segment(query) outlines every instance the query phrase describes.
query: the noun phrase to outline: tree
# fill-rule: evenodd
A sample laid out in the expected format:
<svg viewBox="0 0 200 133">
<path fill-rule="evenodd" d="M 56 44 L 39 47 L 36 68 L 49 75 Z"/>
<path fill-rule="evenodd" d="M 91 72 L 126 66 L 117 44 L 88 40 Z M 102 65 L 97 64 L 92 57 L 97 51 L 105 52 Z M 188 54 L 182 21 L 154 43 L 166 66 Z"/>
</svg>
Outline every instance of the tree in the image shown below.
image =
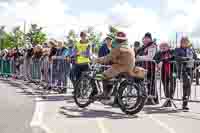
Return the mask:
<svg viewBox="0 0 200 133">
<path fill-rule="evenodd" d="M 87 32 L 90 34 L 94 33 L 94 27 L 90 26 L 87 28 Z"/>
<path fill-rule="evenodd" d="M 74 30 L 72 28 L 68 33 L 67 38 L 68 44 L 69 42 L 72 43 L 70 42 L 71 40 L 73 44 L 77 43 L 77 37 Z"/>
<path fill-rule="evenodd" d="M 88 37 L 90 42 L 92 43 L 93 52 L 97 53 L 101 44 L 101 35 L 103 35 L 99 32 L 96 32 L 94 28 L 92 27 L 88 27 L 87 31 L 89 35 L 89 37 Z"/>
<path fill-rule="evenodd" d="M 3 45 L 2 49 L 4 49 L 7 48 L 5 49 L 10 48 L 14 48 L 15 46 L 15 41 L 14 37 L 11 32 L 10 33 L 6 33 L 3 40 Z"/>
<path fill-rule="evenodd" d="M 0 26 L 0 45 L 1 51 L 3 48 L 3 40 L 5 36 L 5 26 Z"/>
<path fill-rule="evenodd" d="M 115 27 L 113 26 L 109 26 L 109 28 L 110 36 L 114 38 L 116 34 L 119 30 Z"/>
<path fill-rule="evenodd" d="M 12 31 L 13 32 L 6 33 L 8 32 L 4 32 L 4 35 L 2 39 L 3 44 L 2 42 L 2 47 L 1 47 L 2 49 L 9 48 L 16 48 L 20 47 L 24 45 L 24 37 L 23 37 L 24 35 L 22 31 L 21 31 L 19 26 L 15 27 L 14 27 Z"/>
<path fill-rule="evenodd" d="M 13 41 L 14 45 L 10 46 L 13 47 L 17 47 L 15 48 L 20 47 L 24 45 L 24 33 L 21 31 L 19 26 L 13 28 L 13 32 L 11 34 L 10 32 L 12 39 L 13 37 Z"/>
<path fill-rule="evenodd" d="M 30 29 L 28 33 L 26 35 L 26 40 L 32 44 L 32 45 L 43 44 L 47 39 L 47 35 L 42 31 L 43 29 L 44 28 L 40 27 L 36 24 L 32 24 Z"/>
</svg>

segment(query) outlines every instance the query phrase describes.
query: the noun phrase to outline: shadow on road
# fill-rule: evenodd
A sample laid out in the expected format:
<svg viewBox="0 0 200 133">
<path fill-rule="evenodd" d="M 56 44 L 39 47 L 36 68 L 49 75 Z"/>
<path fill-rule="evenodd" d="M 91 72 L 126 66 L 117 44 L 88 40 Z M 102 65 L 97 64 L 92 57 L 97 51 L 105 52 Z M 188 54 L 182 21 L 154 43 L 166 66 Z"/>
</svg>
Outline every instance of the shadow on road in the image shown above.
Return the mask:
<svg viewBox="0 0 200 133">
<path fill-rule="evenodd" d="M 200 118 L 195 118 L 198 116 L 194 117 L 196 116 L 189 114 L 191 115 L 179 114 L 167 114 L 170 116 L 178 117 L 179 118 L 190 119 L 200 121 Z M 189 111 L 188 114 L 190 113 Z"/>
<path fill-rule="evenodd" d="M 43 95 L 40 97 L 44 99 L 38 100 L 43 102 L 48 101 L 63 101 L 68 100 L 66 101 L 70 100 L 73 101 L 71 96 L 67 96 L 57 95 L 51 96 L 47 95 Z"/>
<path fill-rule="evenodd" d="M 34 96 L 35 94 L 33 92 L 27 91 L 21 91 L 16 93 L 29 96 Z"/>
<path fill-rule="evenodd" d="M 50 93 L 48 92 L 46 92 L 42 89 L 41 89 L 32 83 L 27 83 L 22 81 L 20 82 L 13 81 L 10 79 L 1 79 L 1 81 L 12 86 L 13 87 L 21 89 L 23 91 L 17 91 L 18 94 L 21 94 L 27 96 L 36 96 L 41 97 L 44 99 L 40 101 L 64 101 L 66 97 L 62 96 L 59 95 L 61 94 L 53 93 L 54 95 L 57 94 L 56 96 L 49 96 Z M 31 91 L 27 88 L 31 88 L 32 91 Z"/>
<path fill-rule="evenodd" d="M 34 91 L 30 91 L 27 89 L 25 89 L 19 88 L 23 90 L 21 91 L 17 91 L 18 94 L 21 94 L 27 96 L 36 96 L 34 97 L 38 96 L 38 97 L 43 93 L 41 92 L 36 91 L 32 92 Z"/>
<path fill-rule="evenodd" d="M 27 89 L 22 85 L 22 82 L 21 84 L 19 83 L 14 82 L 11 80 L 0 80 L 7 84 L 11 85 L 11 86 L 23 89 Z"/>
<path fill-rule="evenodd" d="M 177 117 L 178 118 L 189 119 L 196 120 L 200 121 L 200 117 L 199 113 L 193 112 L 188 111 L 188 112 L 183 111 L 182 109 L 170 110 L 166 108 L 156 107 L 146 107 L 142 110 L 147 114 L 165 114 L 169 116 Z"/>
<path fill-rule="evenodd" d="M 63 115 L 64 115 L 68 118 L 87 118 L 85 119 L 90 118 L 100 118 L 117 119 L 129 119 L 138 118 L 138 116 L 134 115 L 136 116 L 129 116 L 122 113 L 112 112 L 114 111 L 102 110 L 87 109 L 83 109 L 76 107 L 61 107 L 61 111 L 58 112 Z M 71 112 L 79 114 L 80 115 L 74 115 L 67 113 L 70 112 Z"/>
<path fill-rule="evenodd" d="M 172 113 L 176 113 L 183 112 L 181 110 L 173 109 L 158 107 L 144 107 L 143 111 L 147 114 L 165 114 Z"/>
</svg>

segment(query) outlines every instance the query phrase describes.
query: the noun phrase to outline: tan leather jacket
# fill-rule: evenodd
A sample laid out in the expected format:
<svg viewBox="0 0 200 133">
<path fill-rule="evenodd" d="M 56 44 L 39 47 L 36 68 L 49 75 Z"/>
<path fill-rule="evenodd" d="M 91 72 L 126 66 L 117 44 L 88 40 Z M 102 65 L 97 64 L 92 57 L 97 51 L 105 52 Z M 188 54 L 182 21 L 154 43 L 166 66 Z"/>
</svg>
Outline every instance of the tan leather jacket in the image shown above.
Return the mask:
<svg viewBox="0 0 200 133">
<path fill-rule="evenodd" d="M 112 64 L 118 65 L 120 67 L 119 69 L 124 72 L 132 71 L 135 65 L 135 53 L 131 48 L 125 47 L 118 47 L 120 48 L 116 48 L 112 49 L 110 54 L 104 57 L 102 57 L 98 59 L 97 60 L 98 63 L 103 64 L 107 64 L 111 62 L 112 62 Z"/>
</svg>

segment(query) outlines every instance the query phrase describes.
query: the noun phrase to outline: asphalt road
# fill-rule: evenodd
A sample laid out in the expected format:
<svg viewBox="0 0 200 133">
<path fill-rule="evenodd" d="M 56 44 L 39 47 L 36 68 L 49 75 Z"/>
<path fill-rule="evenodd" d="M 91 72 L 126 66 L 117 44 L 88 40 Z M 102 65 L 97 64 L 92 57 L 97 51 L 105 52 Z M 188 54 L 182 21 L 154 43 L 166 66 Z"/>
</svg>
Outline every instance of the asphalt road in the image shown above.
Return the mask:
<svg viewBox="0 0 200 133">
<path fill-rule="evenodd" d="M 35 108 L 35 102 L 34 97 L 30 96 L 28 96 L 26 92 L 25 94 L 23 89 L 27 89 L 24 85 L 20 84 L 16 84 L 15 82 L 11 82 L 3 80 L 0 80 L 0 127 L 0 133 L 32 133 L 36 132 L 40 133 L 44 132 L 40 129 L 35 129 L 30 126 L 30 121 L 31 123 L 33 115 Z"/>
<path fill-rule="evenodd" d="M 32 133 L 33 130 L 36 133 L 40 133 L 42 130 L 48 133 L 116 133 L 130 132 L 151 133 L 200 133 L 200 127 L 199 125 L 200 121 L 200 103 L 190 103 L 191 111 L 189 112 L 184 112 L 180 110 L 181 106 L 181 102 L 175 102 L 179 109 L 167 108 L 160 108 L 161 104 L 155 107 L 150 106 L 146 106 L 143 111 L 135 116 L 130 117 L 124 114 L 117 108 L 113 108 L 109 106 L 105 106 L 98 102 L 91 105 L 85 109 L 81 109 L 76 106 L 73 101 L 70 94 L 66 95 L 57 95 L 53 94 L 46 97 L 46 99 L 41 98 L 36 92 L 35 87 L 28 87 L 24 93 L 23 90 L 16 87 L 22 88 L 25 86 L 19 86 L 20 82 L 17 85 L 14 81 L 5 83 L 7 82 L 0 81 L 1 89 L 5 88 L 0 95 L 0 104 L 3 105 L 0 109 L 1 118 L 4 117 L 0 121 L 0 133 L 10 133 L 14 132 L 19 133 Z"/>
</svg>

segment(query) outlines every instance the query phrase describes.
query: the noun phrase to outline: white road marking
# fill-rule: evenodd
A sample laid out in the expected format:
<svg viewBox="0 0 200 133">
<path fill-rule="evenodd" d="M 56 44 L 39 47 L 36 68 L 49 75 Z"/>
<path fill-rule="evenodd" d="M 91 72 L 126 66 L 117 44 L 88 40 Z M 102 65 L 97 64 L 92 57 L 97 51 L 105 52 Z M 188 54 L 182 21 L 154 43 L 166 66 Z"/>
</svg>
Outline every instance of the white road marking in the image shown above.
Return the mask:
<svg viewBox="0 0 200 133">
<path fill-rule="evenodd" d="M 176 133 L 176 131 L 172 128 L 170 127 L 165 123 L 158 119 L 157 119 L 151 115 L 148 115 L 148 117 L 161 127 L 165 129 L 170 133 Z"/>
<path fill-rule="evenodd" d="M 42 99 L 40 98 L 35 98 L 36 103 L 35 107 L 35 111 L 31 122 L 30 124 L 31 128 L 33 126 L 38 126 L 42 123 L 43 111 L 43 107 L 44 103 L 42 102 L 37 102 Z"/>
<path fill-rule="evenodd" d="M 52 133 L 48 127 L 43 123 L 44 106 L 44 102 L 40 102 L 41 98 L 36 97 L 38 98 L 35 99 L 36 103 L 35 110 L 34 114 L 32 118 L 32 120 L 30 124 L 30 125 L 33 129 L 36 128 L 36 129 L 39 128 L 43 130 L 47 133 Z"/>
<path fill-rule="evenodd" d="M 45 124 L 41 124 L 40 127 L 42 129 L 46 132 L 44 133 L 53 133 Z"/>
<path fill-rule="evenodd" d="M 53 133 L 43 122 L 43 116 L 45 112 L 44 112 L 45 107 L 45 103 L 43 102 L 41 102 L 39 101 L 43 99 L 37 97 L 35 100 L 36 100 L 36 105 L 34 114 L 31 122 L 30 125 L 33 128 L 37 128 L 35 129 L 39 128 L 43 130 L 47 133 Z M 165 129 L 167 132 L 172 133 L 176 133 L 174 129 L 168 126 L 167 124 L 156 118 L 151 115 L 143 115 L 152 120 L 161 127 Z M 96 118 L 98 128 L 99 128 L 101 133 L 109 133 L 108 129 L 106 129 L 105 124 L 105 120 L 107 119 L 103 118 Z M 72 114 L 74 116 L 79 116 L 80 114 L 79 112 L 67 111 L 66 113 Z M 72 105 L 71 107 L 73 107 Z"/>
<path fill-rule="evenodd" d="M 96 119 L 97 123 L 97 124 L 101 132 L 102 133 L 109 133 L 105 126 L 104 125 L 104 120 L 106 119 L 102 118 L 98 118 Z"/>
</svg>

